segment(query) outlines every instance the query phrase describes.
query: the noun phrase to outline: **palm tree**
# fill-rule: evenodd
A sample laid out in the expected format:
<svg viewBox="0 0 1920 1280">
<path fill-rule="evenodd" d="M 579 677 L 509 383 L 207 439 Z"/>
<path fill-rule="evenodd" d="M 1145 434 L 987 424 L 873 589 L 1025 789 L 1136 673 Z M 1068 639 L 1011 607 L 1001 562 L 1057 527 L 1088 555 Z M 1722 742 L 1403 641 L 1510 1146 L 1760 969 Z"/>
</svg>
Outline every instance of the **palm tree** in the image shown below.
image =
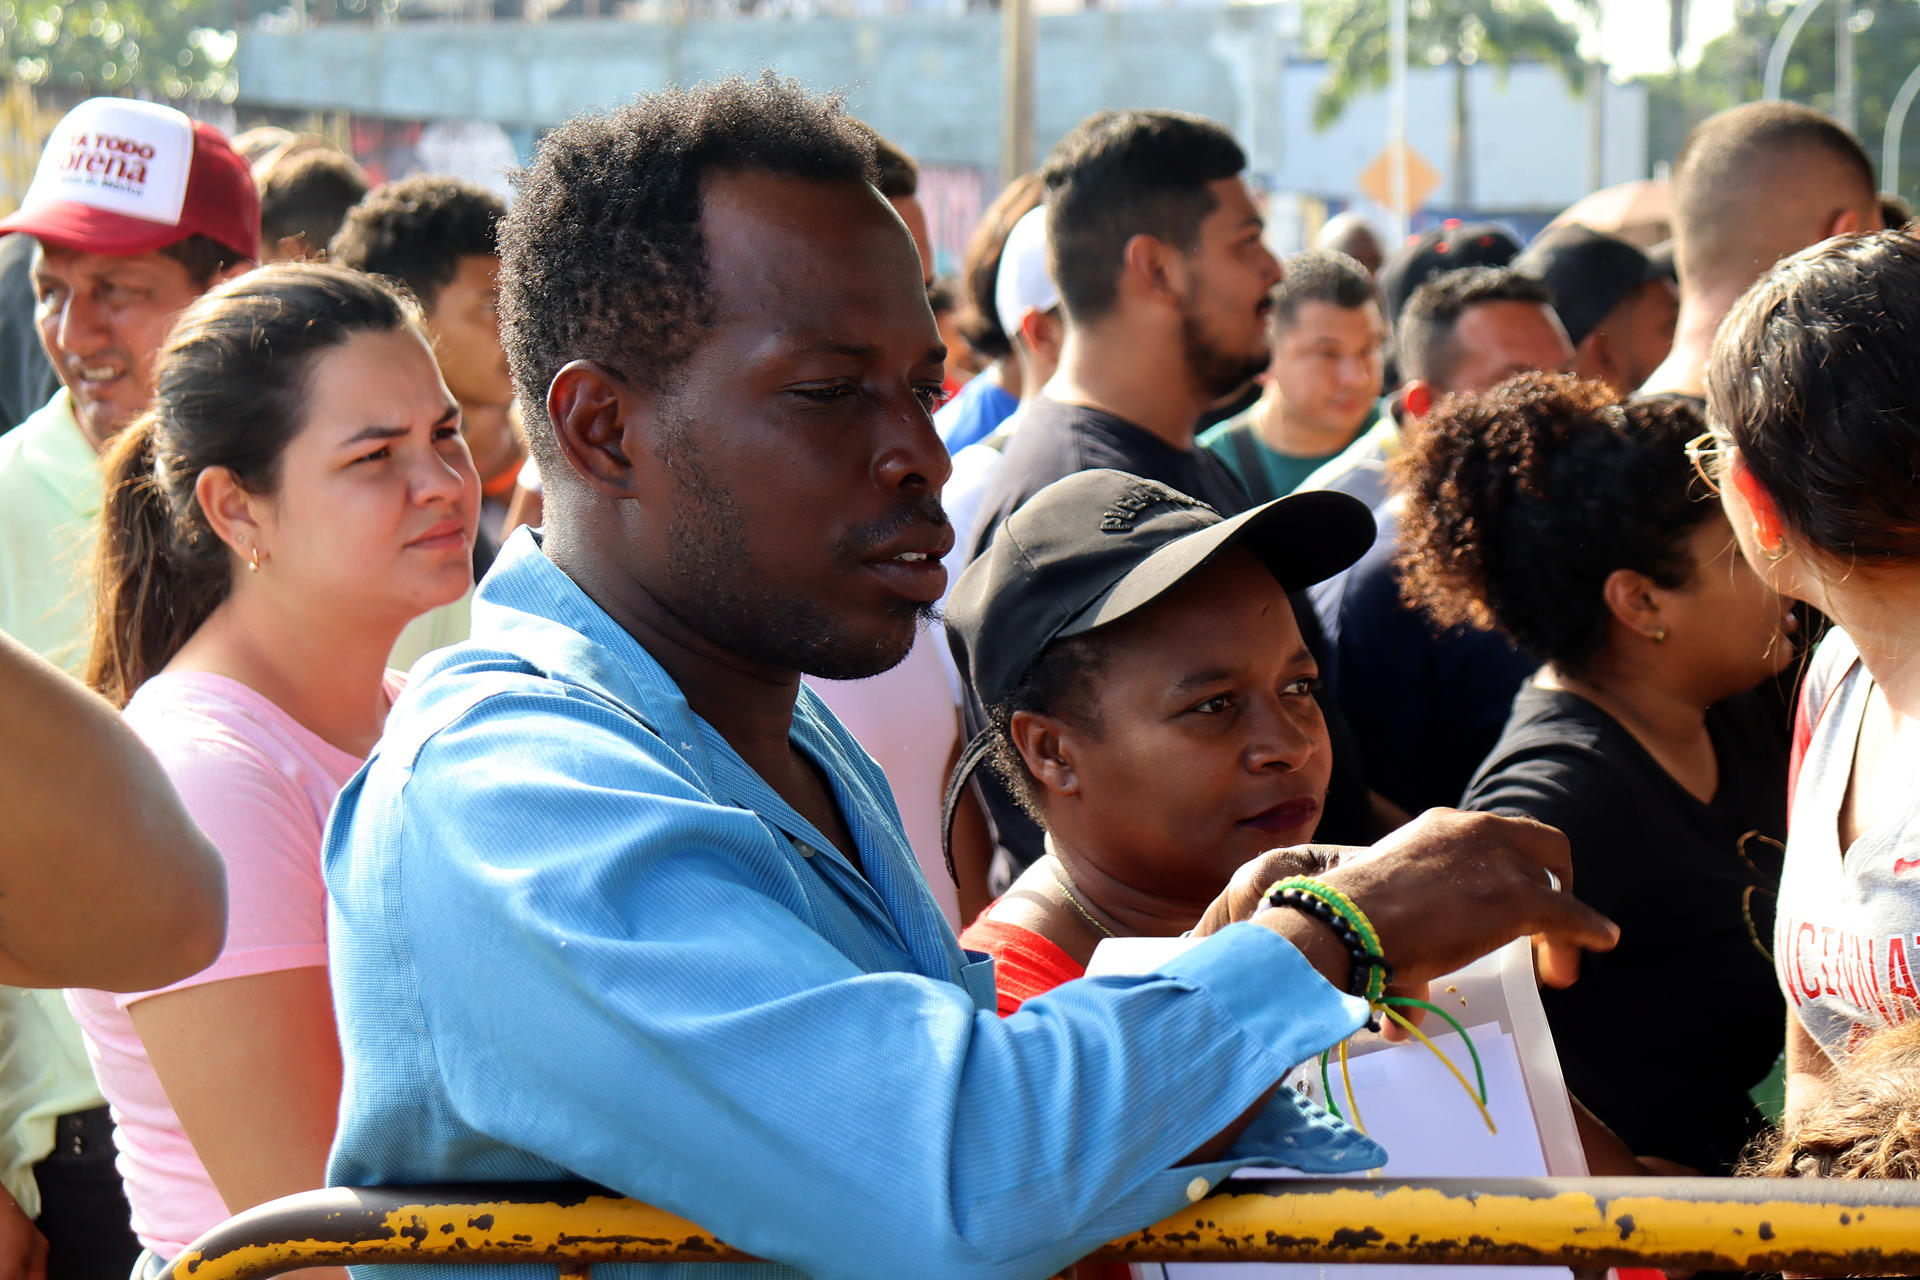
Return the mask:
<svg viewBox="0 0 1920 1280">
<path fill-rule="evenodd" d="M 1562 72 L 1573 92 L 1582 93 L 1586 67 L 1578 52 L 1579 33 L 1542 0 L 1408 0 L 1408 56 L 1415 65 L 1451 65 L 1454 69 L 1454 126 L 1451 141 L 1452 203 L 1463 209 L 1472 206 L 1471 131 L 1467 78 L 1470 66 L 1485 61 L 1504 74 L 1515 62 L 1540 61 Z M 1337 120 L 1359 92 L 1384 88 L 1390 77 L 1390 5 L 1380 0 L 1309 0 L 1306 21 L 1309 47 L 1325 60 L 1325 75 L 1314 102 L 1313 124 L 1322 130 Z"/>
</svg>

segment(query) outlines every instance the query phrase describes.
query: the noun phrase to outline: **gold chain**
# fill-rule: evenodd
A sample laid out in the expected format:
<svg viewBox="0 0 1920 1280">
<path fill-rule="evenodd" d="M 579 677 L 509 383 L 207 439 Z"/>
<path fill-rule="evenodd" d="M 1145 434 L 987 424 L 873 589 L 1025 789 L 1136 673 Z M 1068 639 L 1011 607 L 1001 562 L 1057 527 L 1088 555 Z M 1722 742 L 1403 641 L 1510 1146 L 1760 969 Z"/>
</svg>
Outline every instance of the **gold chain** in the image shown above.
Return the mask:
<svg viewBox="0 0 1920 1280">
<path fill-rule="evenodd" d="M 1108 938 L 1118 938 L 1117 934 L 1094 917 L 1081 902 L 1067 882 L 1062 879 L 1060 873 L 1049 866 L 1049 874 L 1073 907 L 1093 928 Z M 1060 864 L 1057 857 L 1053 858 L 1054 863 L 1064 870 L 1064 864 Z"/>
</svg>

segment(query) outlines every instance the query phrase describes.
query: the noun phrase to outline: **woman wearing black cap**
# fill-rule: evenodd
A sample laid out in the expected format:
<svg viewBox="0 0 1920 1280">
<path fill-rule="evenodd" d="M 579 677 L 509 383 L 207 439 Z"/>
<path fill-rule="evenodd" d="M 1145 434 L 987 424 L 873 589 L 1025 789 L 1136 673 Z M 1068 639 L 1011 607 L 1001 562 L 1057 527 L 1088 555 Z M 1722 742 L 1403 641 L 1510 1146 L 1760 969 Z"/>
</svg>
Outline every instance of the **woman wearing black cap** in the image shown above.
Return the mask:
<svg viewBox="0 0 1920 1280">
<path fill-rule="evenodd" d="M 1318 822 L 1331 767 L 1326 725 L 1312 694 L 1319 677 L 1285 595 L 1343 569 L 1369 546 L 1373 528 L 1363 506 L 1338 493 L 1299 494 L 1226 522 L 1184 494 L 1119 473 L 1095 471 L 1059 481 L 1018 513 L 992 548 L 961 577 L 948 608 L 948 628 L 990 711 L 993 763 L 1047 832 L 1047 852 L 962 937 L 963 945 L 994 954 L 1001 1010 L 1082 973 L 1094 947 L 1106 936 L 1179 934 L 1193 927 L 1239 867 L 1270 849 L 1306 844 Z M 1324 861 L 1302 850 L 1302 872 L 1320 869 Z"/>
</svg>

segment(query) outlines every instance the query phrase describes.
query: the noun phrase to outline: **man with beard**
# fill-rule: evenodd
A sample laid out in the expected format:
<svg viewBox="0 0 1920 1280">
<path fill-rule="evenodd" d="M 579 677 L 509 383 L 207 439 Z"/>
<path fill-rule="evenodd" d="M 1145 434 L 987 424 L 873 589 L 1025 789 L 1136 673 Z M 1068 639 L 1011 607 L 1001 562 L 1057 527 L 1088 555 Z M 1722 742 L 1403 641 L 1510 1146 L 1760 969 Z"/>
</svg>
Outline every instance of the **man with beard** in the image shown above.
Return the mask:
<svg viewBox="0 0 1920 1280">
<path fill-rule="evenodd" d="M 1041 393 L 1021 404 L 1016 428 L 985 501 L 974 554 L 985 547 L 1004 518 L 1052 481 L 1085 469 L 1110 468 L 1157 480 L 1231 515 L 1248 503 L 1229 471 L 1194 444 L 1197 422 L 1210 404 L 1246 386 L 1265 369 L 1269 358 L 1268 321 L 1283 268 L 1263 242 L 1264 220 L 1244 182 L 1245 154 L 1226 128 L 1200 117 L 1166 111 L 1114 111 L 1092 115 L 1059 142 L 1044 166 L 1050 263 L 1068 326 L 1057 371 Z"/>
<path fill-rule="evenodd" d="M 549 132 L 502 228 L 502 329 L 549 499 L 543 530 L 516 530 L 478 594 L 472 639 L 419 664 L 366 765 L 340 794 L 325 842 L 330 957 L 346 1079 L 329 1180 L 350 1185 L 589 1180 L 688 1216 L 767 1263 L 704 1265 L 707 1279 L 930 1276 L 983 1280 L 1050 1275 L 1110 1235 L 1150 1224 L 1260 1157 L 1327 1172 L 1380 1162 L 1376 1146 L 1276 1085 L 1293 1065 L 1361 1026 L 1366 1010 L 1319 974 L 1353 985 L 1353 952 L 1307 911 L 1258 905 L 1288 855 L 1256 860 L 1195 931 L 1211 935 L 1151 976 L 1069 983 L 1000 1020 L 989 962 L 962 954 L 921 879 L 882 774 L 800 679 L 872 675 L 899 661 L 944 582 L 946 453 L 930 423 L 944 358 L 909 232 L 873 185 L 872 149 L 833 106 L 770 77 L 663 92 Z M 1563 840 L 1536 823 L 1452 813 L 1320 874 L 1370 916 L 1402 982 L 1428 980 L 1521 933 L 1547 932 L 1546 973 L 1567 980 L 1576 945 L 1610 946 L 1614 930 L 1541 871 L 1569 872 Z M 483 1262 L 455 1279 L 499 1274 Z"/>
<path fill-rule="evenodd" d="M 1231 517 L 1251 505 L 1247 493 L 1226 467 L 1194 440 L 1207 407 L 1247 385 L 1267 368 L 1271 353 L 1269 323 L 1284 270 L 1263 242 L 1264 220 L 1243 180 L 1245 153 L 1224 126 L 1200 117 L 1171 111 L 1112 111 L 1093 114 L 1060 141 L 1044 165 L 1049 263 L 1067 326 L 1057 369 L 1040 394 L 1026 398 L 1004 428 L 1012 434 L 981 506 L 973 554 L 983 551 L 1004 519 L 1049 483 L 1082 470 L 1106 467 L 1158 481 Z M 1325 699 L 1336 766 L 1320 827 L 1324 841 L 1366 844 L 1378 831 L 1352 738 L 1336 707 Z M 1007 865 L 996 884 L 1035 862 L 1042 853 L 1042 834 L 1015 799 L 990 776 L 979 780 Z M 1304 592 L 1293 606 L 1309 648 L 1319 655 L 1325 644 Z M 986 729 L 984 710 L 969 690 L 965 712 L 970 733 Z"/>
</svg>

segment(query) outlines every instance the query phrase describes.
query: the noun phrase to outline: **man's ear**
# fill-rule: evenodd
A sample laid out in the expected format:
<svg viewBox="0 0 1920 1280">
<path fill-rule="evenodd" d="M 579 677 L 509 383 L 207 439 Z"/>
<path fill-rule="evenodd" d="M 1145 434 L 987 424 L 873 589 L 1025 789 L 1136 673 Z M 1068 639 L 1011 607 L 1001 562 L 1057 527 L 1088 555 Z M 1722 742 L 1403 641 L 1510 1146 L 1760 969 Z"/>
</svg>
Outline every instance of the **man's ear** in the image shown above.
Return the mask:
<svg viewBox="0 0 1920 1280">
<path fill-rule="evenodd" d="M 1838 210 L 1830 219 L 1826 232 L 1826 238 L 1847 234 L 1862 230 L 1865 224 L 1860 211 L 1852 208 Z"/>
<path fill-rule="evenodd" d="M 1402 400 L 1407 416 L 1415 420 L 1424 419 L 1433 407 L 1434 399 L 1433 387 L 1430 383 L 1418 379 L 1408 382 L 1403 391 Z"/>
<path fill-rule="evenodd" d="M 653 397 L 594 360 L 574 360 L 557 372 L 549 386 L 547 410 L 561 454 L 576 474 L 597 491 L 615 499 L 634 496 L 635 476 L 627 433 L 630 423 L 647 417 Z"/>
<path fill-rule="evenodd" d="M 1045 311 L 1029 307 L 1023 314 L 1019 323 L 1019 335 L 1030 352 L 1054 364 L 1058 363 L 1064 332 L 1064 322 L 1058 307 Z"/>
<path fill-rule="evenodd" d="M 1163 241 L 1143 233 L 1132 236 L 1123 247 L 1124 274 L 1135 283 L 1137 289 L 1168 302 L 1179 304 L 1186 294 L 1186 264 L 1183 255 Z"/>
<path fill-rule="evenodd" d="M 1008 731 L 1013 744 L 1043 792 L 1066 796 L 1076 795 L 1080 789 L 1069 750 L 1063 740 L 1066 727 L 1060 719 L 1037 712 L 1018 711 L 1010 719 Z"/>
<path fill-rule="evenodd" d="M 1622 375 L 1614 355 L 1610 337 L 1604 326 L 1594 328 L 1576 347 L 1575 370 L 1585 370 L 1579 375 L 1611 383 Z"/>
</svg>

